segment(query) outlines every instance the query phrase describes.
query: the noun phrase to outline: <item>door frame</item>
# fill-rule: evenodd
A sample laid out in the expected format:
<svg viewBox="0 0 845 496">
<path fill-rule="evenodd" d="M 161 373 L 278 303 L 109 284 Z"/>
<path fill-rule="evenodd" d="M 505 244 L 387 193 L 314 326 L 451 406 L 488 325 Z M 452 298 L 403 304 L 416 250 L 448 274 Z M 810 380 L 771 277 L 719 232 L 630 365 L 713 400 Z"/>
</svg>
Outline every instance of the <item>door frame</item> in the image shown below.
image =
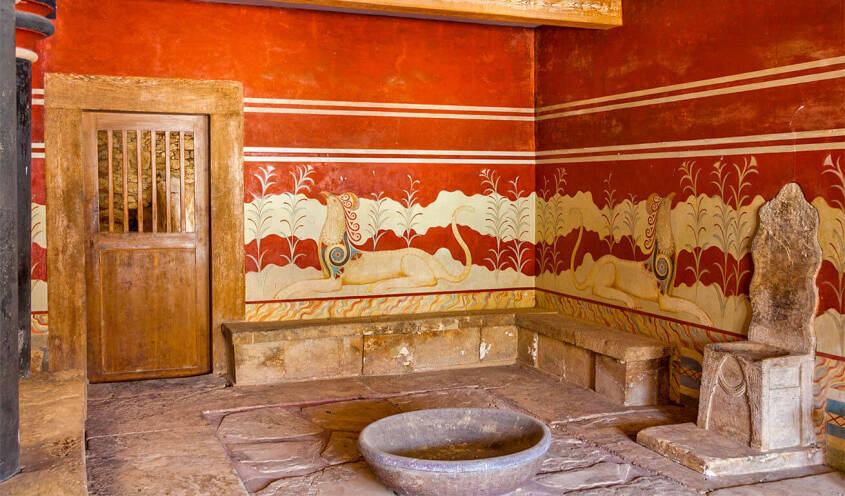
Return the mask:
<svg viewBox="0 0 845 496">
<path fill-rule="evenodd" d="M 221 325 L 225 320 L 243 320 L 245 308 L 243 173 L 243 88 L 240 82 L 128 77 L 95 76 L 49 73 L 45 75 L 44 118 L 46 190 L 46 231 L 47 241 L 49 370 L 87 370 L 87 330 L 85 241 L 84 169 L 82 139 L 82 115 L 88 111 L 200 114 L 209 115 L 209 177 L 211 350 L 213 373 L 225 374 L 228 368 Z"/>
</svg>

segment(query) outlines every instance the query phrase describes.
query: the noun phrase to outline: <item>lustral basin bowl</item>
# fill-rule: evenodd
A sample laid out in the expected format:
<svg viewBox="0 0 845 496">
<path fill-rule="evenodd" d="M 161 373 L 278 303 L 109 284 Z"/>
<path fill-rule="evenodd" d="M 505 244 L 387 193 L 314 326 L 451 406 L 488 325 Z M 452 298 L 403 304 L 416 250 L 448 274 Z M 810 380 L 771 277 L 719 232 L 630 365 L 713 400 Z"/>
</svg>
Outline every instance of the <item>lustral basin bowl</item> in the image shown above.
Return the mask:
<svg viewBox="0 0 845 496">
<path fill-rule="evenodd" d="M 443 408 L 417 411 L 399 414 L 384 418 L 370 424 L 360 433 L 359 449 L 375 475 L 387 486 L 403 496 L 491 496 L 505 494 L 514 490 L 538 472 L 551 441 L 551 432 L 545 424 L 529 416 L 504 410 L 475 408 Z"/>
</svg>

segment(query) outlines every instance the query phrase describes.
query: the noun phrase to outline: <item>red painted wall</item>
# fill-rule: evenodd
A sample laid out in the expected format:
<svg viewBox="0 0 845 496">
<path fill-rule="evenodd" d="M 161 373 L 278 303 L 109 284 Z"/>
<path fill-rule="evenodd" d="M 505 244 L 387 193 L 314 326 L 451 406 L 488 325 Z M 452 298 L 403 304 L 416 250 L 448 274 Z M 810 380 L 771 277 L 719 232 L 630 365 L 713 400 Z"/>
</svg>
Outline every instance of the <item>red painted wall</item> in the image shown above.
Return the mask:
<svg viewBox="0 0 845 496">
<path fill-rule="evenodd" d="M 845 187 L 842 171 L 845 119 L 845 4 L 841 0 L 744 2 L 720 0 L 626 2 L 623 27 L 603 32 L 558 28 L 538 29 L 536 67 L 538 120 L 536 129 L 538 208 L 538 232 L 547 231 L 537 245 L 539 303 L 616 324 L 678 344 L 682 353 L 673 362 L 673 392 L 677 398 L 697 395 L 702 349 L 708 342 L 741 339 L 747 330 L 748 290 L 752 266 L 748 243 L 756 225 L 756 208 L 788 182 L 797 181 L 821 214 L 823 233 L 819 234 L 825 257 L 818 283 L 821 299 L 816 326 L 819 343 L 816 374 L 817 425 L 822 425 L 824 391 L 845 386 L 845 303 L 843 299 Z M 645 200 L 652 193 L 671 200 L 677 264 L 669 293 L 699 305 L 712 322 L 640 301 L 635 308 L 572 285 L 573 271 L 583 278 L 593 261 L 608 254 L 624 260 L 646 260 L 648 251 L 643 249 Z M 633 229 L 624 223 L 635 215 L 632 204 L 640 204 L 640 222 Z M 573 259 L 580 227 L 585 233 Z M 719 242 L 719 232 L 730 240 Z"/>
<path fill-rule="evenodd" d="M 244 145 L 253 158 L 245 163 L 245 204 L 267 194 L 281 203 L 299 166 L 312 165 L 311 186 L 302 199 L 323 201 L 319 191 L 352 192 L 367 200 L 376 194 L 400 202 L 409 176 L 419 181 L 417 200 L 420 209 L 430 205 L 442 191 L 462 191 L 466 196 L 483 195 L 480 173 L 493 168 L 503 184 L 518 177 L 526 200 L 533 190 L 533 166 L 519 157 L 495 156 L 475 165 L 466 160 L 486 156 L 466 155 L 457 162 L 435 163 L 444 157 L 415 153 L 421 150 L 502 151 L 533 151 L 534 127 L 529 114 L 518 110 L 533 107 L 533 30 L 462 23 L 417 20 L 175 0 L 63 0 L 58 10 L 55 35 L 42 43 L 33 86 L 41 89 L 44 72 L 102 75 L 235 80 L 243 83 L 246 101 Z M 286 266 L 287 236 L 269 234 L 263 245 L 265 256 L 259 265 L 254 237 L 247 241 L 247 273 L 268 265 Z M 432 253 L 443 246 L 462 262 L 461 252 L 447 227 L 451 212 L 444 212 L 447 221 L 417 236 L 411 245 Z M 482 228 L 461 226 L 461 232 L 473 247 L 473 265 L 481 266 L 497 236 Z M 300 162 L 261 161 L 265 150 L 249 152 L 254 147 L 313 148 L 318 151 L 291 153 L 305 158 Z M 388 163 L 372 163 L 373 154 L 364 154 L 362 161 L 332 161 L 351 157 L 344 149 L 389 149 Z M 33 203 L 44 204 L 43 159 L 34 159 Z M 304 240 L 296 265 L 319 268 L 313 240 Z M 35 279 L 46 280 L 43 246 L 34 245 Z M 43 143 L 42 106 L 35 105 L 33 142 Z M 380 243 L 381 249 L 404 246 L 405 242 L 386 232 Z M 272 166 L 272 185 L 262 191 L 258 175 Z M 529 278 L 533 273 L 533 243 L 521 272 Z M 482 284 L 467 284 L 467 290 L 491 289 Z M 249 98 L 299 100 L 292 104 Z M 269 152 L 276 159 L 291 154 Z M 403 108 L 403 104 L 420 105 L 424 108 Z M 408 115 L 440 113 L 440 117 Z M 351 111 L 366 115 L 336 115 Z"/>
</svg>

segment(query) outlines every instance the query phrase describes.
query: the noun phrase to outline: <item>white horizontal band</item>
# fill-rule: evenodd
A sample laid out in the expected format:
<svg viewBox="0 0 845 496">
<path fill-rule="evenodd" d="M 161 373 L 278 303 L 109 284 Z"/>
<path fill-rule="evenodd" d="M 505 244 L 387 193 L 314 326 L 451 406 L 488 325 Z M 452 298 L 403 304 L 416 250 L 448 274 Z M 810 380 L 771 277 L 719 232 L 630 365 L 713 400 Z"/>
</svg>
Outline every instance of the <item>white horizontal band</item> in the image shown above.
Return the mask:
<svg viewBox="0 0 845 496">
<path fill-rule="evenodd" d="M 243 102 L 250 103 L 270 105 L 274 104 L 316 106 L 370 108 L 426 110 L 494 112 L 504 112 L 533 114 L 535 110 L 531 107 L 501 107 L 479 106 L 448 105 L 401 103 L 362 102 L 350 101 L 314 100 L 269 98 L 245 97 Z"/>
<path fill-rule="evenodd" d="M 278 147 L 244 147 L 244 153 L 304 153 L 327 154 L 346 154 L 369 155 L 419 155 L 470 156 L 517 156 L 534 157 L 534 151 L 515 151 L 497 150 L 493 151 L 479 150 L 440 150 L 424 149 L 420 150 L 408 149 L 350 149 L 328 148 L 300 148 Z"/>
<path fill-rule="evenodd" d="M 806 83 L 845 77 L 845 69 L 793 77 L 728 87 L 669 96 L 615 104 L 540 115 L 535 118 L 539 121 L 564 117 L 580 115 L 668 103 L 758 90 Z"/>
<path fill-rule="evenodd" d="M 775 153 L 787 153 L 822 150 L 836 150 L 845 149 L 845 142 L 833 142 L 831 143 L 813 143 L 809 144 L 730 148 L 722 149 L 687 150 L 633 154 L 624 154 L 545 159 L 536 161 L 537 164 L 562 164 L 569 163 L 602 162 L 624 161 L 654 159 L 681 158 L 714 156 L 764 154 Z"/>
<path fill-rule="evenodd" d="M 551 111 L 572 108 L 702 87 L 832 66 L 845 63 L 845 56 L 830 58 L 719 77 L 579 100 L 535 108 L 525 107 L 450 105 L 356 101 L 316 100 L 254 97 L 244 97 L 244 103 L 253 105 L 244 107 L 244 112 L 290 114 L 425 118 L 519 121 L 529 122 L 653 105 L 813 82 L 845 77 L 845 70 L 837 70 L 692 92 L 673 95 L 543 114 Z M 386 111 L 377 109 L 430 110 L 441 112 L 406 112 Z M 33 95 L 44 95 L 44 89 L 33 89 Z M 495 113 L 532 114 L 523 116 L 513 115 L 495 115 Z M 33 105 L 43 105 L 43 99 L 33 99 Z M 301 106 L 336 107 L 327 109 L 305 108 Z M 287 105 L 300 107 L 274 107 L 270 105 Z M 374 109 L 368 110 L 343 110 L 345 108 Z M 477 113 L 459 114 L 463 111 Z"/>
<path fill-rule="evenodd" d="M 342 110 L 299 108 L 265 107 L 244 107 L 244 112 L 310 115 L 366 116 L 383 117 L 426 118 L 456 119 L 475 120 L 490 120 L 521 121 L 534 122 L 535 116 L 515 116 L 479 114 L 440 113 L 418 112 L 374 111 Z"/>
<path fill-rule="evenodd" d="M 535 156 L 564 155 L 573 154 L 607 152 L 680 147 L 744 143 L 800 139 L 821 138 L 839 136 L 845 136 L 845 129 L 834 129 L 755 135 L 715 138 L 711 138 L 665 142 L 658 142 L 604 146 L 537 151 Z"/>
<path fill-rule="evenodd" d="M 511 164 L 516 165 L 529 165 L 534 164 L 534 159 L 488 159 L 410 158 L 364 157 L 326 157 L 304 156 L 251 156 L 244 156 L 244 162 L 269 162 L 292 163 L 373 163 L 396 164 L 474 164 L 499 165 Z"/>
<path fill-rule="evenodd" d="M 823 67 L 845 63 L 845 56 L 841 56 L 802 63 L 789 65 L 719 77 L 671 85 L 656 87 L 635 91 L 615 94 L 588 99 L 577 100 L 560 104 L 550 105 L 537 108 L 537 112 L 542 112 L 563 109 L 618 100 L 645 96 L 712 85 L 738 81 Z"/>
</svg>

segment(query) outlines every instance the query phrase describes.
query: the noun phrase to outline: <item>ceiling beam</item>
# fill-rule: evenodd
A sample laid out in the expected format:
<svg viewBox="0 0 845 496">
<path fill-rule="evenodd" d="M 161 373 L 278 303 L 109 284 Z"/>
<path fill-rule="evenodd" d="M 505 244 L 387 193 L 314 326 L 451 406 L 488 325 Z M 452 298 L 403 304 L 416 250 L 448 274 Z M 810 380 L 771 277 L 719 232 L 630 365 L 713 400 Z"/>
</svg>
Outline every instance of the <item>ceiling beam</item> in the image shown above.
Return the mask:
<svg viewBox="0 0 845 496">
<path fill-rule="evenodd" d="M 599 29 L 608 29 L 622 25 L 621 0 L 199 0 L 211 2 L 282 7 L 372 14 L 377 13 L 410 17 L 488 22 L 524 25 L 547 25 Z"/>
</svg>

